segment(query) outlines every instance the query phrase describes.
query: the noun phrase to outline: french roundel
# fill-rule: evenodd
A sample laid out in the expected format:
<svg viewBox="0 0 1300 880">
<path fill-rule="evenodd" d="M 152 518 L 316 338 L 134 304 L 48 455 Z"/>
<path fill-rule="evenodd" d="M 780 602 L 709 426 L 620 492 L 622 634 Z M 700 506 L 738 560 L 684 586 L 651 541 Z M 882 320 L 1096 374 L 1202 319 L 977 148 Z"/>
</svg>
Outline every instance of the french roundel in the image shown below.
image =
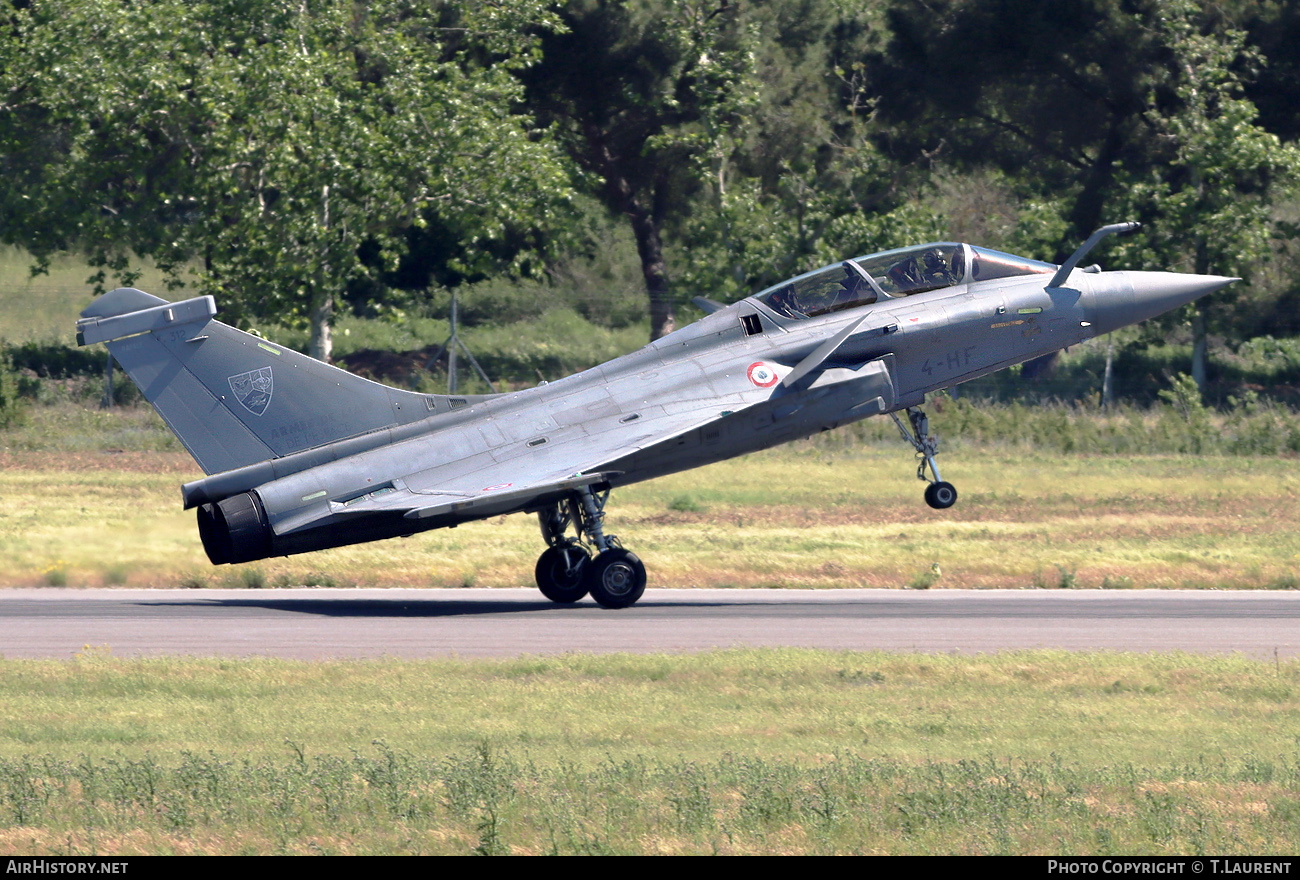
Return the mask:
<svg viewBox="0 0 1300 880">
<path fill-rule="evenodd" d="M 748 369 L 748 379 L 756 386 L 762 388 L 770 388 L 778 382 L 779 378 L 773 365 L 760 361 L 750 365 Z"/>
</svg>

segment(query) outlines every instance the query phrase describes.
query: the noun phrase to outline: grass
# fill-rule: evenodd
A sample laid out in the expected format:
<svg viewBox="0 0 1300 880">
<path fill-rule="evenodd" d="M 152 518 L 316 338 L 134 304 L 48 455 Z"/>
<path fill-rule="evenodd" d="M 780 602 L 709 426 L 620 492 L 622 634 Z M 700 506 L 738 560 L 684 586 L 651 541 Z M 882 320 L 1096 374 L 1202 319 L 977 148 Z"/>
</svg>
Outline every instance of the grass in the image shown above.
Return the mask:
<svg viewBox="0 0 1300 880">
<path fill-rule="evenodd" d="M 1060 456 L 1015 449 L 961 447 L 941 460 L 944 474 L 962 492 L 958 506 L 940 513 L 925 507 L 907 450 L 899 444 L 853 447 L 833 435 L 616 491 L 607 526 L 651 563 L 652 586 L 1018 588 L 1295 588 L 1300 562 L 1300 478 L 1292 458 L 1199 456 Z M 232 567 L 212 568 L 202 554 L 192 514 L 180 510 L 178 485 L 200 474 L 184 452 L 93 451 L 142 430 L 143 445 L 175 449 L 174 442 L 135 421 L 143 411 L 122 411 L 118 417 L 87 409 L 46 440 L 56 451 L 25 448 L 43 430 L 38 420 L 5 436 L 10 446 L 0 454 L 0 552 L 5 560 L 0 585 L 50 584 L 51 568 L 70 586 L 278 586 L 311 583 L 372 586 L 529 586 L 539 545 L 533 518 L 516 515 L 396 540 Z"/>
<path fill-rule="evenodd" d="M 1288 853 L 1300 843 L 1300 741 L 1295 732 L 1300 665 L 1221 657 L 1034 652 L 970 658 L 794 650 L 723 651 L 694 656 L 578 656 L 481 661 L 327 662 L 119 659 L 91 650 L 72 662 L 0 661 L 0 852 L 56 852 L 829 853 Z"/>
<path fill-rule="evenodd" d="M 31 259 L 25 252 L 11 247 L 1 247 L 0 252 L 0 336 L 12 342 L 34 339 L 55 340 L 70 344 L 74 341 L 74 326 L 79 313 L 92 299 L 92 287 L 85 281 L 94 271 L 81 260 L 68 257 L 53 260 L 49 275 L 30 276 Z M 157 292 L 170 300 L 177 297 L 165 292 L 161 273 L 150 268 L 136 284 L 139 288 Z"/>
</svg>

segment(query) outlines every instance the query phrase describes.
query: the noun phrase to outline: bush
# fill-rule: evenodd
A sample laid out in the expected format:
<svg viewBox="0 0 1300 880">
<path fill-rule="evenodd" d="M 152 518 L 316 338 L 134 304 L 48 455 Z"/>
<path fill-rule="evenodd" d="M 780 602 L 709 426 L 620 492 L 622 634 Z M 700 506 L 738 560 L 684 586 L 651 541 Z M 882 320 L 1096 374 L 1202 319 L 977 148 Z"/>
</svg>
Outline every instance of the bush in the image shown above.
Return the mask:
<svg viewBox="0 0 1300 880">
<path fill-rule="evenodd" d="M 7 352 L 2 352 L 0 356 L 0 429 L 6 429 L 18 423 L 23 418 L 24 404 L 20 397 L 19 381 Z"/>
<path fill-rule="evenodd" d="M 1237 348 L 1236 355 L 1243 363 L 1245 371 L 1249 371 L 1262 379 L 1291 382 L 1300 381 L 1300 339 L 1278 339 L 1266 335 L 1245 341 Z"/>
<path fill-rule="evenodd" d="M 57 342 L 45 342 L 30 341 L 8 347 L 14 369 L 29 370 L 42 379 L 66 379 L 84 376 L 103 376 L 105 364 L 105 352 L 101 347 L 77 348 Z"/>
</svg>

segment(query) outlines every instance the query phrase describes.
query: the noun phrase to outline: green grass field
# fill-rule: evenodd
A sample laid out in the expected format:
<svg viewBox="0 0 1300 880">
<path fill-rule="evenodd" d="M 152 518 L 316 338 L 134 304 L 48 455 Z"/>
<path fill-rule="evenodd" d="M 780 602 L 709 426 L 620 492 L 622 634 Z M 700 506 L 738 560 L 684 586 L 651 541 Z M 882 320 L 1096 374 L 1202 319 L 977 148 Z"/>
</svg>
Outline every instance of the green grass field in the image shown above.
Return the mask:
<svg viewBox="0 0 1300 880">
<path fill-rule="evenodd" d="M 0 339 L 16 342 L 32 339 L 73 343 L 75 322 L 79 313 L 92 300 L 92 288 L 86 279 L 95 272 L 81 260 L 69 256 L 53 260 L 48 275 L 30 275 L 31 258 L 24 251 L 4 246 L 0 251 Z M 151 269 L 136 283 L 138 287 L 165 295 L 161 273 Z"/>
<path fill-rule="evenodd" d="M 296 662 L 272 660 L 119 660 L 91 650 L 72 662 L 0 660 L 0 852 L 465 853 L 1290 853 L 1300 845 L 1299 665 L 1222 657 L 1034 652 L 974 658 L 785 650 L 726 651 L 693 656 L 569 656 L 491 661 Z"/>
</svg>

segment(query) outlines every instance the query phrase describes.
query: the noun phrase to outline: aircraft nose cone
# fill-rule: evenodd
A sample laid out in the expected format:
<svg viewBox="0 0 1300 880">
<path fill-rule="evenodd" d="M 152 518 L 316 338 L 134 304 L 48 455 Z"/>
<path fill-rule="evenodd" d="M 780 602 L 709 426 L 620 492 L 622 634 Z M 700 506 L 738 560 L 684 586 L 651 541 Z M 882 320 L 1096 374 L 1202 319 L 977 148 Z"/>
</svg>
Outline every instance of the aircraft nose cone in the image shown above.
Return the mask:
<svg viewBox="0 0 1300 880">
<path fill-rule="evenodd" d="M 1221 276 L 1184 274 L 1165 272 L 1128 272 L 1133 287 L 1135 304 L 1150 312 L 1148 316 L 1155 316 L 1190 302 L 1202 296 L 1220 289 L 1241 279 Z"/>
<path fill-rule="evenodd" d="M 1146 320 L 1172 310 L 1241 279 L 1232 277 L 1161 272 L 1126 271 L 1114 273 L 1116 278 L 1103 289 L 1098 289 L 1094 301 L 1095 321 L 1099 333 Z"/>
</svg>

